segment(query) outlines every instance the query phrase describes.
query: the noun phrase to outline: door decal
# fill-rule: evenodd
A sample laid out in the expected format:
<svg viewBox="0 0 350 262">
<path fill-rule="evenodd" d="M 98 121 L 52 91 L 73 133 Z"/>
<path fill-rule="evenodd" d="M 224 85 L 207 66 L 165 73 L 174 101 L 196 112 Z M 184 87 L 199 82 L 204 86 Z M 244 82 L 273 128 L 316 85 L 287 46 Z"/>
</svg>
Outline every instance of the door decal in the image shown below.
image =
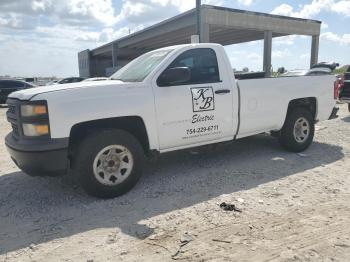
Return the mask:
<svg viewBox="0 0 350 262">
<path fill-rule="evenodd" d="M 210 111 L 215 110 L 214 95 L 213 88 L 211 87 L 203 87 L 199 88 L 191 88 L 192 100 L 193 112 L 195 112 Z"/>
</svg>

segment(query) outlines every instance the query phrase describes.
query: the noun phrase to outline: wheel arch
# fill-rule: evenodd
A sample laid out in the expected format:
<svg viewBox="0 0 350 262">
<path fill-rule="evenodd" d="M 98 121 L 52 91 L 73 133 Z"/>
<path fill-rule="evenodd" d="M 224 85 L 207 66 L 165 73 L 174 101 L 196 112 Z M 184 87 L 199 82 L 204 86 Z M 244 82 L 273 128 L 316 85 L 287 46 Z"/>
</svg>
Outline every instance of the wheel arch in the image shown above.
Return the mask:
<svg viewBox="0 0 350 262">
<path fill-rule="evenodd" d="M 71 158 L 74 152 L 80 142 L 89 134 L 99 129 L 120 129 L 125 131 L 133 135 L 141 144 L 143 149 L 146 154 L 150 151 L 150 146 L 149 139 L 145 123 L 140 116 L 124 116 L 122 117 L 108 118 L 88 121 L 75 124 L 70 130 L 69 141 L 69 153 Z"/>
<path fill-rule="evenodd" d="M 291 100 L 288 105 L 287 114 L 288 115 L 293 109 L 302 107 L 307 109 L 310 110 L 314 120 L 316 120 L 317 116 L 317 98 L 315 97 L 307 97 L 305 98 L 300 98 Z"/>
<path fill-rule="evenodd" d="M 299 108 L 304 108 L 308 109 L 311 113 L 314 120 L 316 121 L 317 115 L 317 101 L 316 97 L 306 97 L 304 98 L 299 98 L 291 100 L 288 103 L 287 109 L 284 114 L 283 112 L 282 118 L 284 115 L 284 119 L 281 119 L 281 125 L 278 129 L 272 130 L 271 131 L 271 135 L 275 137 L 279 137 L 281 130 L 285 124 L 288 116 L 294 109 Z"/>
</svg>

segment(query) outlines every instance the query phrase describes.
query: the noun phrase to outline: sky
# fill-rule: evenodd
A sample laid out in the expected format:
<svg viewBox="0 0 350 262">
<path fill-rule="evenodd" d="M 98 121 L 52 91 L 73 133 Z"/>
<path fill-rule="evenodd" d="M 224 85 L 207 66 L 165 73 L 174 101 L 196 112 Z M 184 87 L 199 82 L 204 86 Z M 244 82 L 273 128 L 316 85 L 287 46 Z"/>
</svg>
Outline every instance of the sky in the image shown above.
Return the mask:
<svg viewBox="0 0 350 262">
<path fill-rule="evenodd" d="M 20 76 L 24 77 L 39 76 L 55 76 L 62 77 L 79 75 L 77 53 L 85 49 L 91 49 L 171 17 L 195 7 L 195 0 L 0 0 L 0 75 Z M 350 64 L 350 0 L 303 0 L 299 1 L 285 0 L 202 0 L 202 4 L 208 4 L 260 12 L 298 17 L 322 21 L 319 57 L 319 61 L 333 61 L 343 64 Z M 272 65 L 274 69 L 283 66 L 288 69 L 304 69 L 309 67 L 311 44 L 311 37 L 301 36 L 292 36 L 273 39 Z M 256 41 L 248 43 L 224 47 L 228 54 L 233 68 L 240 69 L 247 67 L 251 70 L 262 70 L 263 41 Z"/>
</svg>

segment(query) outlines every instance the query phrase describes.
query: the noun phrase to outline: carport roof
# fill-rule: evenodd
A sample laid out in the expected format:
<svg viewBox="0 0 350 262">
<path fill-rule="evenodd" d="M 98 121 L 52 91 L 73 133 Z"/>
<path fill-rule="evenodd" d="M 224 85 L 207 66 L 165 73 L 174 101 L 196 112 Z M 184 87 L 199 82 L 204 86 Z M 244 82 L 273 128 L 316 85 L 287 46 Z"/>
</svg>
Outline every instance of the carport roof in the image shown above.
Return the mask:
<svg viewBox="0 0 350 262">
<path fill-rule="evenodd" d="M 312 20 L 248 11 L 208 5 L 202 5 L 202 24 L 208 26 L 210 42 L 226 45 L 234 44 L 264 39 L 264 31 L 271 31 L 273 37 L 277 37 L 291 35 L 306 35 L 315 36 L 320 34 L 321 21 Z M 118 47 L 118 57 L 126 57 L 138 55 L 135 53 L 143 53 L 147 51 L 170 45 L 182 44 L 190 42 L 190 36 L 195 34 L 196 30 L 196 10 L 193 9 L 186 12 L 119 39 L 92 50 L 90 55 L 110 56 L 114 46 Z"/>
</svg>

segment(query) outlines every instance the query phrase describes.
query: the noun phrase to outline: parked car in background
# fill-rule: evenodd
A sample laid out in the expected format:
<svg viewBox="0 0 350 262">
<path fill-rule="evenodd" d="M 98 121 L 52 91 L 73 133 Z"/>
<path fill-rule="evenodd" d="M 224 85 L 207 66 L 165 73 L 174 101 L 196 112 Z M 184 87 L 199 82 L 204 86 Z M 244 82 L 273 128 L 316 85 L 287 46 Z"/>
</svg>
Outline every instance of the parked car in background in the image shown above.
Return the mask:
<svg viewBox="0 0 350 262">
<path fill-rule="evenodd" d="M 306 74 L 307 70 L 301 70 L 297 69 L 299 70 L 290 70 L 280 75 L 281 76 L 285 77 L 290 76 L 304 76 Z"/>
<path fill-rule="evenodd" d="M 347 69 L 347 70 L 343 77 L 343 80 L 339 89 L 339 99 L 341 102 L 345 102 L 348 103 L 348 108 L 350 113 L 350 65 Z"/>
<path fill-rule="evenodd" d="M 58 84 L 56 83 L 60 80 L 53 80 L 49 82 L 48 81 L 45 85 L 47 86 L 52 85 Z"/>
<path fill-rule="evenodd" d="M 86 78 L 78 77 L 67 77 L 69 78 L 64 78 L 60 80 L 59 80 L 56 82 L 51 84 L 63 84 L 74 83 L 83 81 Z"/>
<path fill-rule="evenodd" d="M 82 81 L 84 82 L 99 81 L 104 81 L 109 79 L 106 77 L 96 77 L 92 78 L 88 78 Z"/>
<path fill-rule="evenodd" d="M 27 77 L 29 78 L 24 78 L 24 81 L 30 83 L 28 82 L 33 83 L 37 80 L 37 79 L 33 77 Z"/>
<path fill-rule="evenodd" d="M 57 84 L 61 84 L 74 83 L 83 81 L 86 78 L 78 77 L 67 77 L 69 78 L 65 78 L 58 81 Z"/>
<path fill-rule="evenodd" d="M 333 62 L 321 62 L 319 63 L 318 63 L 312 66 L 311 69 L 318 68 L 327 68 L 331 70 L 332 71 L 336 69 L 338 66 L 339 68 L 339 63 Z"/>
<path fill-rule="evenodd" d="M 305 76 L 309 76 L 324 75 L 328 75 L 332 74 L 332 70 L 328 68 L 320 67 L 315 67 L 317 68 L 313 68 L 309 70 L 305 73 Z"/>
<path fill-rule="evenodd" d="M 0 104 L 2 104 L 6 103 L 7 98 L 9 94 L 13 92 L 18 91 L 29 88 L 35 87 L 35 85 L 28 83 L 24 81 L 18 80 L 7 79 L 5 80 L 0 80 Z"/>
<path fill-rule="evenodd" d="M 324 75 L 328 75 L 332 74 L 333 70 L 335 70 L 339 65 L 338 63 L 330 62 L 331 63 L 321 62 L 311 67 L 311 69 L 307 70 L 303 70 L 299 69 L 295 70 L 290 70 L 285 73 L 280 75 L 281 76 L 285 77 L 290 76 L 309 76 Z"/>
</svg>

